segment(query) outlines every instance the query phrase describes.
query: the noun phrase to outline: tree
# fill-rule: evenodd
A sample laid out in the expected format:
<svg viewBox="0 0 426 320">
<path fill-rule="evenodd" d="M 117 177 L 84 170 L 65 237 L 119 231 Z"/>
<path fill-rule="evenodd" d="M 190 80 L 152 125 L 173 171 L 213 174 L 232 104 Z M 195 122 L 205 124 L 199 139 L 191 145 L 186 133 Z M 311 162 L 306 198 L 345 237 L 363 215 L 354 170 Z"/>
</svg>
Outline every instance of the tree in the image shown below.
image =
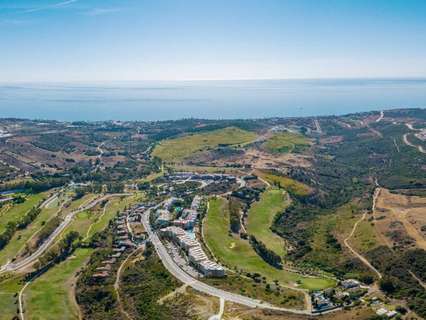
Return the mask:
<svg viewBox="0 0 426 320">
<path fill-rule="evenodd" d="M 394 292 L 396 288 L 393 282 L 389 277 L 384 277 L 386 278 L 381 279 L 379 283 L 380 289 L 384 291 L 385 293 L 390 294 Z"/>
</svg>

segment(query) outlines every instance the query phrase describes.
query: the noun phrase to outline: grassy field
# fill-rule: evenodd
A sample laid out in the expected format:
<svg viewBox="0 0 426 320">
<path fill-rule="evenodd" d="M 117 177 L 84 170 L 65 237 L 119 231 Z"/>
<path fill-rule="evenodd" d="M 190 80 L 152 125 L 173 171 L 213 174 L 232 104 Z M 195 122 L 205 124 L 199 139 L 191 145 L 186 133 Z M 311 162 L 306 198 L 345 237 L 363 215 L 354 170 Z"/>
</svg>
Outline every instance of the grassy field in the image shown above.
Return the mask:
<svg viewBox="0 0 426 320">
<path fill-rule="evenodd" d="M 221 145 L 234 145 L 243 144 L 252 141 L 256 138 L 256 134 L 248 131 L 233 127 L 230 127 L 222 129 L 204 133 L 188 135 L 173 139 L 165 140 L 155 147 L 151 155 L 158 157 L 167 162 L 180 162 L 186 158 L 198 152 L 213 149 Z"/>
<path fill-rule="evenodd" d="M 306 196 L 311 193 L 311 189 L 306 185 L 302 183 L 288 177 L 276 175 L 272 173 L 262 170 L 255 170 L 255 174 L 268 182 L 273 185 L 276 185 L 286 190 L 295 195 L 300 196 Z"/>
<path fill-rule="evenodd" d="M 211 250 L 215 257 L 219 259 L 221 263 L 233 269 L 237 268 L 252 273 L 258 272 L 264 276 L 270 281 L 278 280 L 282 284 L 298 285 L 303 288 L 310 289 L 318 289 L 333 286 L 335 281 L 327 279 L 304 277 L 298 274 L 274 268 L 265 262 L 257 255 L 248 242 L 236 237 L 229 235 L 229 213 L 227 204 L 225 199 L 221 198 L 215 198 L 209 201 L 209 210 L 203 224 L 203 230 L 206 243 Z"/>
<path fill-rule="evenodd" d="M 18 294 L 22 287 L 21 278 L 16 276 L 0 282 L 0 320 L 7 320 L 14 319 L 14 317 L 18 315 L 17 311 L 18 307 L 16 303 L 18 299 L 17 293 Z"/>
<path fill-rule="evenodd" d="M 119 197 L 113 198 L 107 203 L 105 211 L 98 215 L 94 223 L 90 226 L 85 235 L 86 238 L 88 239 L 98 232 L 106 228 L 110 220 L 114 218 L 118 211 L 122 211 L 125 207 L 130 205 L 137 201 L 140 197 L 138 194 L 137 196 L 127 197 Z"/>
<path fill-rule="evenodd" d="M 33 222 L 24 229 L 16 231 L 14 235 L 9 242 L 0 252 L 0 265 L 2 265 L 16 256 L 24 247 L 26 242 L 30 239 L 43 227 L 44 223 L 54 216 L 57 211 L 58 211 L 58 207 L 51 206 L 48 208 L 43 208 L 40 213 Z"/>
<path fill-rule="evenodd" d="M 365 253 L 377 247 L 382 244 L 378 237 L 375 229 L 373 225 L 366 219 L 359 223 L 356 230 L 354 234 L 350 240 L 350 244 L 357 250 L 362 253 Z"/>
<path fill-rule="evenodd" d="M 275 134 L 270 138 L 264 142 L 262 146 L 269 152 L 274 153 L 284 153 L 297 152 L 309 147 L 310 143 L 308 139 L 302 135 L 288 132 L 283 132 Z"/>
<path fill-rule="evenodd" d="M 64 319 L 78 319 L 77 311 L 72 299 L 73 290 L 71 286 L 74 277 L 92 253 L 93 249 L 81 248 L 75 251 L 74 255 L 69 258 L 65 261 L 53 267 L 28 286 L 24 294 L 24 303 L 26 310 L 26 319 L 34 319 L 32 320 L 47 319 L 57 320 Z"/>
<path fill-rule="evenodd" d="M 331 234 L 334 236 L 338 235 L 340 244 L 343 246 L 343 241 L 349 234 L 354 224 L 359 218 L 358 208 L 353 204 L 347 204 L 337 209 L 335 213 L 319 216 L 314 220 L 311 223 L 310 227 L 312 236 L 310 244 L 313 250 L 306 255 L 306 259 L 325 265 L 335 265 L 344 257 L 341 251 L 330 246 L 327 242 L 327 235 Z"/>
<path fill-rule="evenodd" d="M 281 237 L 272 232 L 270 228 L 276 215 L 284 210 L 288 206 L 287 196 L 281 189 L 267 189 L 262 195 L 260 200 L 252 205 L 249 211 L 247 223 L 247 230 L 248 234 L 253 235 L 259 240 L 263 242 L 266 246 L 268 248 L 282 257 L 285 255 L 285 242 Z"/>
<path fill-rule="evenodd" d="M 28 319 L 76 319 L 76 310 L 71 296 L 72 292 L 71 286 L 74 275 L 81 268 L 92 252 L 92 249 L 87 249 L 79 248 L 74 254 L 65 261 L 60 264 L 55 266 L 36 280 L 28 288 L 26 292 L 26 302 L 28 313 Z M 71 231 L 77 231 L 84 237 L 90 237 L 97 232 L 103 230 L 118 211 L 122 210 L 127 206 L 133 203 L 140 198 L 140 195 L 122 198 L 112 198 L 107 206 L 105 212 L 99 205 L 90 210 L 83 211 L 77 214 L 67 228 L 62 232 L 61 236 Z"/>
<path fill-rule="evenodd" d="M 16 222 L 20 220 L 32 207 L 37 206 L 41 202 L 43 198 L 47 198 L 47 193 L 40 193 L 38 194 L 33 194 L 26 197 L 26 201 L 22 203 L 18 204 L 9 204 L 6 206 L 11 206 L 6 210 L 2 211 L 0 218 L 0 233 L 4 232 L 8 222 Z"/>
</svg>

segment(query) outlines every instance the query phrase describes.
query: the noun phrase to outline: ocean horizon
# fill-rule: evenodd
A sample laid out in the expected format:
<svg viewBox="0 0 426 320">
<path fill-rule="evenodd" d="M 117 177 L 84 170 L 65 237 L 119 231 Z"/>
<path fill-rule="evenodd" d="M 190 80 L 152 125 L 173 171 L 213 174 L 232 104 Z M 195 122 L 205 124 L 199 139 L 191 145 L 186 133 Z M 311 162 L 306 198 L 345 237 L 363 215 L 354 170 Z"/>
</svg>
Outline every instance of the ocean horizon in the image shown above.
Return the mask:
<svg viewBox="0 0 426 320">
<path fill-rule="evenodd" d="M 344 114 L 395 108 L 426 108 L 426 79 L 307 79 L 305 80 L 272 80 L 174 81 L 112 82 L 74 83 L 24 83 L 0 84 L 0 117 L 68 121 L 138 120 L 143 121 L 166 120 L 175 120 L 185 118 L 224 119 L 340 115 Z"/>
</svg>

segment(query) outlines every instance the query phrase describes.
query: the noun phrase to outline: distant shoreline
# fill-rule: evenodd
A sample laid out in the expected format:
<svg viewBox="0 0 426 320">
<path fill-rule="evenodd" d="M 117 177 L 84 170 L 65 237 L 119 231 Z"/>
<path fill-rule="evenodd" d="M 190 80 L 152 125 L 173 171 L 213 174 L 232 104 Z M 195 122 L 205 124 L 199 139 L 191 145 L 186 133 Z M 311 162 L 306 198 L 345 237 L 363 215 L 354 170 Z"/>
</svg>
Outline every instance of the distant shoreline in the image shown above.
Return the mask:
<svg viewBox="0 0 426 320">
<path fill-rule="evenodd" d="M 251 119 L 326 116 L 399 108 L 426 108 L 426 79 L 415 78 L 407 79 L 360 79 L 325 79 L 277 80 L 199 81 L 118 82 L 104 83 L 60 83 L 16 84 L 0 85 L 0 118 L 45 119 L 63 121 L 106 121 L 110 120 L 129 121 L 133 120 L 144 121 L 155 121 L 176 120 L 186 118 L 211 119 Z"/>
<path fill-rule="evenodd" d="M 5 121 L 9 120 L 14 121 L 20 121 L 45 122 L 49 122 L 68 123 L 70 126 L 74 123 L 114 123 L 118 124 L 129 123 L 141 122 L 145 123 L 166 122 L 176 122 L 188 120 L 197 121 L 197 120 L 202 121 L 253 121 L 262 120 L 285 119 L 292 119 L 296 118 L 309 119 L 317 119 L 339 117 L 344 117 L 356 115 L 376 114 L 382 111 L 386 112 L 397 111 L 405 110 L 406 111 L 426 110 L 426 107 L 405 107 L 398 107 L 400 108 L 382 109 L 378 109 L 369 111 L 365 111 L 352 113 L 348 113 L 336 115 L 304 116 L 284 117 L 274 117 L 252 118 L 231 118 L 227 119 L 223 118 L 222 119 L 194 118 L 167 119 L 163 120 L 150 120 L 146 121 L 142 120 L 116 120 L 112 119 L 104 120 L 68 120 L 46 119 L 10 117 L 0 117 L 0 121 Z M 3 137 L 7 137 L 10 135 L 6 135 Z"/>
</svg>

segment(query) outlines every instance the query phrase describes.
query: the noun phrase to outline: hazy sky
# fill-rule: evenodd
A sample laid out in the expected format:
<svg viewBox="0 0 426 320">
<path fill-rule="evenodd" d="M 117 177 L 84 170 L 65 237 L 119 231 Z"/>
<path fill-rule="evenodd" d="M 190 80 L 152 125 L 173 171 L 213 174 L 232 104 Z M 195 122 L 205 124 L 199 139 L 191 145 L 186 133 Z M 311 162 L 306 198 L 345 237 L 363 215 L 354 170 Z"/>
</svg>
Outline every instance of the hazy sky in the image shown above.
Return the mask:
<svg viewBox="0 0 426 320">
<path fill-rule="evenodd" d="M 354 77 L 426 77 L 426 0 L 402 0 L 291 0 L 210 0 L 150 0 L 0 0 L 0 82 L 19 81 L 79 81 L 146 80 L 227 79 Z"/>
</svg>

